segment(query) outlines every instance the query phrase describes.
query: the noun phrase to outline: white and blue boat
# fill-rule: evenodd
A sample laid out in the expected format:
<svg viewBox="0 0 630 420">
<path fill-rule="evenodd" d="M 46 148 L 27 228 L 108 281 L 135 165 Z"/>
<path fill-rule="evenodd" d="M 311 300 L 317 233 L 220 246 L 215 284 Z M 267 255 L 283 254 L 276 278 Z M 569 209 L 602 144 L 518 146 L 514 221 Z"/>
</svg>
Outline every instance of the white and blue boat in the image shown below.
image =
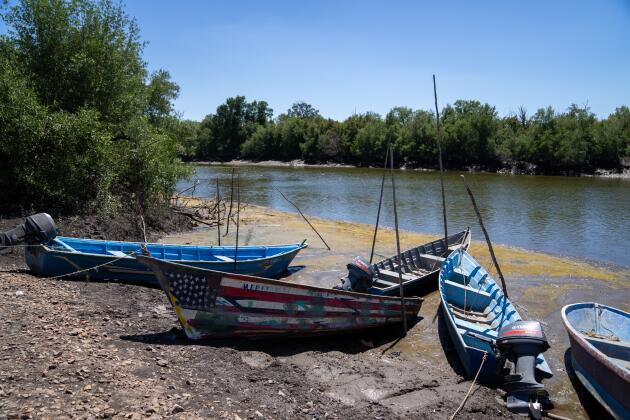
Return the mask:
<svg viewBox="0 0 630 420">
<path fill-rule="evenodd" d="M 630 313 L 608 306 L 595 303 L 577 303 L 565 306 L 562 310 L 562 320 L 570 338 L 571 350 L 571 362 L 576 375 L 585 387 L 612 416 L 617 419 L 630 419 Z"/>
<path fill-rule="evenodd" d="M 501 289 L 483 267 L 462 248 L 451 253 L 445 260 L 442 266 L 439 278 L 439 289 L 445 322 L 457 353 L 468 377 L 473 379 L 479 371 L 479 381 L 491 383 L 501 383 L 503 379 L 501 372 L 502 362 L 497 347 L 497 340 L 504 334 L 527 334 L 532 332 L 529 327 L 508 330 L 510 326 L 521 325 L 533 323 L 523 321 L 515 307 L 506 297 Z M 552 371 L 542 354 L 536 354 L 535 359 L 535 373 L 537 378 L 552 377 Z M 534 333 L 544 338 L 541 328 Z M 482 367 L 483 354 L 487 355 Z"/>
<path fill-rule="evenodd" d="M 141 242 L 110 241 L 64 237 L 56 237 L 44 244 L 27 247 L 25 253 L 26 263 L 35 274 L 48 277 L 77 274 L 77 276 L 93 279 L 126 281 L 158 286 L 159 283 L 150 269 L 136 260 L 136 256 L 141 255 Z M 304 242 L 300 244 L 254 246 L 215 246 L 179 245 L 150 243 L 145 245 L 154 258 L 205 269 L 271 278 L 277 277 L 283 273 L 300 250 L 308 247 Z"/>
</svg>

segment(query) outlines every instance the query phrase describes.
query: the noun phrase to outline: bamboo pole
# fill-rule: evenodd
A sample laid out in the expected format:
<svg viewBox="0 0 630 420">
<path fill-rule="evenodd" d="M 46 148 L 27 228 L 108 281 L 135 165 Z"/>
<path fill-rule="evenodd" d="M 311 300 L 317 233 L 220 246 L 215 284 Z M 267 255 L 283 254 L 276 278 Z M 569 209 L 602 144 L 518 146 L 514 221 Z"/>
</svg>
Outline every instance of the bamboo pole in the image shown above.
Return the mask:
<svg viewBox="0 0 630 420">
<path fill-rule="evenodd" d="M 460 175 L 470 198 L 478 219 L 481 228 L 486 240 L 493 263 L 496 268 L 502 284 L 503 293 L 507 299 L 508 296 L 505 279 L 501 271 L 493 249 L 493 247 L 488 233 L 484 225 L 480 212 L 476 203 L 476 201 L 464 175 Z"/>
<path fill-rule="evenodd" d="M 236 233 L 235 246 L 234 267 L 234 272 L 237 273 L 237 260 L 238 254 L 239 238 L 240 216 L 240 172 L 237 176 L 236 186 L 237 190 L 237 203 L 236 226 Z"/>
<path fill-rule="evenodd" d="M 387 167 L 389 155 L 389 144 L 388 146 L 385 159 L 383 175 L 382 179 L 380 195 L 377 214 L 373 239 L 371 251 L 370 258 L 369 262 L 372 263 L 374 254 L 376 237 L 377 237 L 377 233 L 379 225 L 383 196 L 385 180 L 387 172 Z"/>
<path fill-rule="evenodd" d="M 405 305 L 402 272 L 402 261 L 400 247 L 400 243 L 398 222 L 396 198 L 396 192 L 393 165 L 393 150 L 391 146 L 389 146 L 390 164 L 390 170 L 392 189 L 395 225 L 396 237 L 398 267 L 399 283 L 399 290 L 401 310 L 401 314 L 403 326 L 403 337 L 407 332 L 407 323 Z"/>
<path fill-rule="evenodd" d="M 221 246 L 221 234 L 220 229 L 221 221 L 220 200 L 220 191 L 219 180 L 217 177 L 216 182 L 216 188 L 217 210 L 217 232 L 218 246 Z"/>
<path fill-rule="evenodd" d="M 236 168 L 232 167 L 231 178 L 230 200 L 230 204 L 228 214 L 226 220 L 226 230 L 224 236 L 227 236 L 229 233 L 229 228 L 230 222 L 232 215 L 233 204 L 234 190 L 234 181 L 235 169 Z"/>
<path fill-rule="evenodd" d="M 273 188 L 280 193 L 283 198 L 297 210 L 302 217 L 322 241 L 329 251 L 330 250 L 331 250 L 330 246 L 328 245 L 322 236 L 311 223 L 302 212 L 297 205 L 287 198 L 283 192 L 276 187 Z"/>
<path fill-rule="evenodd" d="M 439 162 L 440 177 L 442 200 L 443 219 L 444 227 L 444 232 L 445 254 L 449 253 L 448 252 L 448 238 L 447 219 L 446 210 L 445 193 L 443 172 L 442 150 L 441 146 L 442 138 L 441 139 L 440 121 L 438 103 L 436 84 L 436 79 L 434 74 L 433 79 L 434 94 L 436 114 L 436 121 L 437 133 L 436 135 L 438 148 Z"/>
</svg>

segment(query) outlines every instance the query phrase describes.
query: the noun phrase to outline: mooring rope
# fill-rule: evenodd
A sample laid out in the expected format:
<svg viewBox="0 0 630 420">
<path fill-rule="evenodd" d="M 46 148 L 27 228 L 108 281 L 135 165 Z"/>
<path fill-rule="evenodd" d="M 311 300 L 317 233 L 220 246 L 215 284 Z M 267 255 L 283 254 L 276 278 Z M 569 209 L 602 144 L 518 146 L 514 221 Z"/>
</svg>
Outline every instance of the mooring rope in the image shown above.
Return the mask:
<svg viewBox="0 0 630 420">
<path fill-rule="evenodd" d="M 69 276 L 72 276 L 86 272 L 92 271 L 111 264 L 136 254 L 136 251 L 131 251 L 130 253 L 120 257 L 114 259 L 102 264 L 68 273 L 50 277 L 41 277 L 40 280 L 52 280 Z M 0 274 L 10 273 L 13 271 L 0 271 Z M 40 244 L 36 246 L 41 246 Z"/>
<path fill-rule="evenodd" d="M 450 418 L 449 420 L 453 420 L 455 417 L 464 406 L 471 393 L 473 388 L 482 369 L 485 361 L 486 361 L 488 353 L 486 352 L 485 351 L 479 368 L 468 391 L 463 400 L 457 409 Z"/>
<path fill-rule="evenodd" d="M 43 247 L 43 245 L 41 244 L 30 244 L 32 245 L 26 244 L 17 244 L 15 245 L 0 245 L 0 248 L 15 248 L 38 247 Z"/>
<path fill-rule="evenodd" d="M 73 272 L 51 277 L 47 277 L 41 278 L 44 280 L 52 280 L 60 278 L 69 276 L 73 276 L 84 272 L 88 272 L 108 265 L 136 254 L 136 251 L 131 251 L 130 253 L 112 260 L 105 263 L 101 264 L 91 267 Z"/>
</svg>

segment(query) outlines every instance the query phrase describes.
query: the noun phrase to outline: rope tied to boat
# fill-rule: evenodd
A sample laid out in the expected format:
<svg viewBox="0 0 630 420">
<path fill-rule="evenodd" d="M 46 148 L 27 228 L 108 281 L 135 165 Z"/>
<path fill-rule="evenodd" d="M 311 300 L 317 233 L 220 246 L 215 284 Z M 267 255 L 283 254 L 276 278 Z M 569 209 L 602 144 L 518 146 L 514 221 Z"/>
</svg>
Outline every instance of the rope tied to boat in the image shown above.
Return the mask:
<svg viewBox="0 0 630 420">
<path fill-rule="evenodd" d="M 136 251 L 131 251 L 130 253 L 120 257 L 114 259 L 102 264 L 68 273 L 50 277 L 44 277 L 40 279 L 47 280 L 52 280 L 75 275 L 94 270 L 98 270 L 100 268 L 111 264 L 126 258 L 134 256 L 136 253 Z"/>
<path fill-rule="evenodd" d="M 18 248 L 37 247 L 41 247 L 44 245 L 40 244 L 16 244 L 12 245 L 0 245 L 0 248 Z"/>
<path fill-rule="evenodd" d="M 461 410 L 464 406 L 470 395 L 480 373 L 487 358 L 488 354 L 488 353 L 484 351 L 483 357 L 478 370 L 469 389 L 464 398 L 457 409 L 452 415 L 449 420 L 453 420 L 456 416 Z"/>
</svg>

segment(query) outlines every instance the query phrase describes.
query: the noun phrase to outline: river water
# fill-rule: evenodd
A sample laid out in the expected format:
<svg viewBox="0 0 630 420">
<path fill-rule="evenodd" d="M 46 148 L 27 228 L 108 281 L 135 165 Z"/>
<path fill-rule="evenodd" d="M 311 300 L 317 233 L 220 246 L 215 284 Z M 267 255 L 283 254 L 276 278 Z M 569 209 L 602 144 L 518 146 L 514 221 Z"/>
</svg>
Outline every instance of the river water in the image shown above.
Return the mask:
<svg viewBox="0 0 630 420">
<path fill-rule="evenodd" d="M 474 193 L 488 231 L 493 242 L 582 259 L 630 267 L 630 180 L 581 177 L 515 176 L 479 173 L 465 175 Z M 375 223 L 383 170 L 362 168 L 302 168 L 245 166 L 237 168 L 241 179 L 241 201 L 290 212 L 297 212 L 275 189 L 280 190 L 307 215 L 371 224 Z M 439 172 L 396 170 L 395 174 L 398 214 L 401 229 L 439 234 L 443 232 Z M 472 226 L 474 239 L 483 239 L 475 214 L 458 172 L 446 172 L 445 183 L 449 232 L 459 231 L 468 226 Z M 215 180 L 219 178 L 222 195 L 229 195 L 231 166 L 196 166 L 196 177 L 201 181 L 196 190 L 195 196 L 212 196 L 216 195 Z M 381 224 L 394 227 L 391 180 L 386 178 Z M 191 185 L 192 181 L 181 180 L 178 186 L 179 190 Z"/>
</svg>

